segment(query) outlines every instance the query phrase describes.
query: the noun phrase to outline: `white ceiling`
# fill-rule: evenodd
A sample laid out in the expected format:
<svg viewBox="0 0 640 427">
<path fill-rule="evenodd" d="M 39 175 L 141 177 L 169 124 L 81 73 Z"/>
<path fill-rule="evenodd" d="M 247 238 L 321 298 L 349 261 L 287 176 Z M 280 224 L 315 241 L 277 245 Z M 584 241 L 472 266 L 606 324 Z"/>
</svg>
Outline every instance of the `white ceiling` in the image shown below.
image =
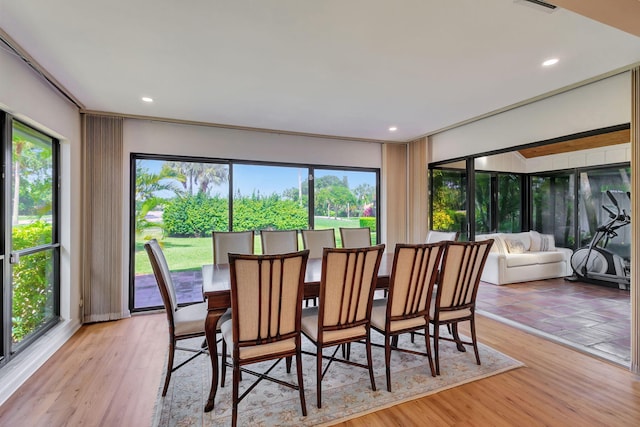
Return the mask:
<svg viewBox="0 0 640 427">
<path fill-rule="evenodd" d="M 471 118 L 640 62 L 640 38 L 560 8 L 549 13 L 508 0 L 170 0 L 65 0 L 0 0 L 0 27 L 54 77 L 89 110 L 355 138 L 406 141 Z M 553 56 L 561 60 L 555 67 L 541 68 L 542 61 Z M 141 96 L 152 96 L 154 104 L 142 103 Z M 392 124 L 399 128 L 394 134 L 387 130 Z"/>
</svg>

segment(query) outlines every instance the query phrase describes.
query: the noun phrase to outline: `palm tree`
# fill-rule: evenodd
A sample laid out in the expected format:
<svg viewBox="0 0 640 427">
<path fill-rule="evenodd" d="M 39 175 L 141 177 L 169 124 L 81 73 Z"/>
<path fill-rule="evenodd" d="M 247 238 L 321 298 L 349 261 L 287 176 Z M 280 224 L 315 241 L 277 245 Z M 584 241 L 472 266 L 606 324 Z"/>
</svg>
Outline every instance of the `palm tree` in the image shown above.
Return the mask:
<svg viewBox="0 0 640 427">
<path fill-rule="evenodd" d="M 197 192 L 207 194 L 211 186 L 226 182 L 228 178 L 228 170 L 225 165 L 208 163 L 194 162 L 173 162 L 167 162 L 163 165 L 163 169 L 167 172 L 171 171 L 176 174 L 183 176 L 182 184 L 185 191 L 189 194 L 194 194 L 196 187 Z"/>
<path fill-rule="evenodd" d="M 184 176 L 179 174 L 172 170 L 163 167 L 159 173 L 152 173 L 146 168 L 142 166 L 142 160 L 136 161 L 136 175 L 135 214 L 136 232 L 140 233 L 144 230 L 153 227 L 162 227 L 159 224 L 148 221 L 146 218 L 150 211 L 154 209 L 166 200 L 158 194 L 164 191 L 169 191 L 179 195 L 183 192 L 175 184 L 176 181 L 183 182 Z"/>
</svg>

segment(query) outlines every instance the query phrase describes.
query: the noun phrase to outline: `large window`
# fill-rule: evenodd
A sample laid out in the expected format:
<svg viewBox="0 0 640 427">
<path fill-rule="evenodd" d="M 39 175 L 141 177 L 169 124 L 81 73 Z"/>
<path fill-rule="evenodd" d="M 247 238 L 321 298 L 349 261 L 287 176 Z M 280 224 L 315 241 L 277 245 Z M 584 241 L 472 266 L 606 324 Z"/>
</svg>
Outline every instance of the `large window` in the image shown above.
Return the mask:
<svg viewBox="0 0 640 427">
<path fill-rule="evenodd" d="M 4 162 L 3 198 L 0 206 L 0 217 L 4 218 L 2 230 L 3 242 L 1 255 L 3 276 L 2 313 L 2 362 L 6 363 L 14 354 L 20 351 L 50 327 L 57 323 L 59 318 L 59 253 L 57 203 L 57 176 L 58 141 L 7 116 L 3 116 L 3 134 L 11 137 L 2 139 Z"/>
<path fill-rule="evenodd" d="M 132 254 L 130 288 L 130 308 L 134 311 L 160 307 L 162 303 L 147 255 L 144 250 L 144 242 L 151 238 L 157 238 L 162 246 L 171 270 L 179 305 L 202 300 L 201 283 L 201 265 L 213 263 L 211 231 L 255 231 L 254 246 L 256 253 L 261 253 L 259 230 L 314 229 L 333 228 L 340 246 L 339 227 L 371 227 L 372 241 L 377 243 L 377 210 L 379 171 L 370 169 L 351 169 L 323 166 L 248 162 L 194 158 L 181 158 L 146 155 L 132 155 Z"/>
</svg>

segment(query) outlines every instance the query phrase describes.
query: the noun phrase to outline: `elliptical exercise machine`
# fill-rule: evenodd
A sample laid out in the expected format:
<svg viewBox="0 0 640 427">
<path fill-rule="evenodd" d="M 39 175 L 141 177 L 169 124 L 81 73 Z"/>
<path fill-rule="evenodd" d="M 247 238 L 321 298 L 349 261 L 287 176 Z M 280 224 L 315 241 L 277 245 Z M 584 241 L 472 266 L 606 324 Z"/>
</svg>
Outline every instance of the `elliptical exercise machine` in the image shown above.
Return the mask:
<svg viewBox="0 0 640 427">
<path fill-rule="evenodd" d="M 609 241 L 618 235 L 615 230 L 630 224 L 631 219 L 624 209 L 621 209 L 617 200 L 609 190 L 605 192 L 617 211 L 615 212 L 605 205 L 601 207 L 609 213 L 609 220 L 597 228 L 588 245 L 574 251 L 570 261 L 576 277 L 572 279 L 613 287 L 617 286 L 621 289 L 630 290 L 630 262 L 607 248 Z M 630 193 L 626 194 L 630 198 Z"/>
</svg>

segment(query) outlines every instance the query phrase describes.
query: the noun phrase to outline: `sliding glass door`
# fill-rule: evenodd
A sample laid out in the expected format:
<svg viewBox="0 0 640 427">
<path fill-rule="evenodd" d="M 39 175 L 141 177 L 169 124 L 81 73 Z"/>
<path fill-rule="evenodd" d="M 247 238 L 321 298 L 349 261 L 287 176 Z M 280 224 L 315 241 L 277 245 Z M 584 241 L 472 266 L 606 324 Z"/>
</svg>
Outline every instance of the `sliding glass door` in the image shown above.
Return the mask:
<svg viewBox="0 0 640 427">
<path fill-rule="evenodd" d="M 458 231 L 460 240 L 468 240 L 468 223 L 467 180 L 466 162 L 462 161 L 439 166 L 431 170 L 431 197 L 432 209 L 431 228 L 440 231 Z"/>
<path fill-rule="evenodd" d="M 254 231 L 254 253 L 261 253 L 259 230 L 275 230 L 317 228 L 335 228 L 339 245 L 338 228 L 368 226 L 372 232 L 372 241 L 376 243 L 378 221 L 377 210 L 379 170 L 318 167 L 307 165 L 264 163 L 202 158 L 183 158 L 153 155 L 134 154 L 131 159 L 132 183 L 130 310 L 139 311 L 160 307 L 162 302 L 143 243 L 155 237 L 162 247 L 172 273 L 178 304 L 186 304 L 202 301 L 202 265 L 213 263 L 212 231 Z M 299 248 L 303 244 L 299 235 Z"/>
<path fill-rule="evenodd" d="M 556 246 L 562 247 L 573 248 L 576 240 L 575 235 L 575 173 L 571 171 L 548 174 L 535 174 L 530 176 L 531 194 L 531 229 L 541 233 L 554 235 Z"/>
</svg>

